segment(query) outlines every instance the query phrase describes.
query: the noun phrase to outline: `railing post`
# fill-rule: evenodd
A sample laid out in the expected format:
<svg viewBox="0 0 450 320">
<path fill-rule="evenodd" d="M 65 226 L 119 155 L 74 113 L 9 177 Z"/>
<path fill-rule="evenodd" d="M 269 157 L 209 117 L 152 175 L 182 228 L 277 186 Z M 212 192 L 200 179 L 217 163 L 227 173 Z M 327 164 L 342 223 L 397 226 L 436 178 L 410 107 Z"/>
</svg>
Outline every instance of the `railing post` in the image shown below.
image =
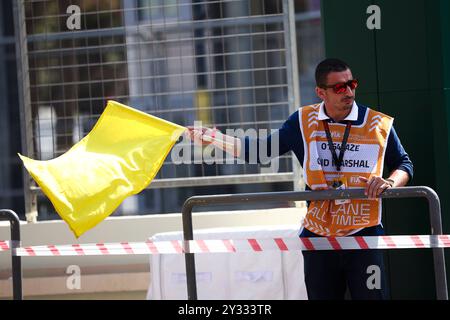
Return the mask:
<svg viewBox="0 0 450 320">
<path fill-rule="evenodd" d="M 384 198 L 412 198 L 419 197 L 426 198 L 428 202 L 431 231 L 431 235 L 442 235 L 443 233 L 442 226 L 440 200 L 436 192 L 431 188 L 424 186 L 414 186 L 410 187 L 406 187 L 389 189 L 381 196 Z M 433 256 L 435 277 L 436 295 L 437 300 L 448 300 L 446 273 L 444 248 L 432 248 Z"/>
<path fill-rule="evenodd" d="M 445 259 L 444 248 L 433 248 L 433 255 L 435 276 L 436 294 L 438 300 L 448 300 L 447 283 L 446 276 Z M 431 234 L 435 235 L 439 235 L 443 234 L 441 216 L 441 210 L 439 197 L 433 189 L 429 188 L 424 189 L 429 206 L 430 218 L 431 230 Z"/>
<path fill-rule="evenodd" d="M 186 270 L 187 288 L 188 300 L 197 300 L 196 274 L 195 267 L 195 258 L 193 253 L 185 253 L 185 262 Z M 192 210 L 192 206 L 188 199 L 184 204 L 182 210 L 183 230 L 183 234 L 185 242 L 185 248 L 189 250 L 189 240 L 193 240 Z"/>
<path fill-rule="evenodd" d="M 16 213 L 12 210 L 0 209 L 0 221 L 7 220 L 10 222 L 11 238 L 11 244 L 12 268 L 13 290 L 13 300 L 23 300 L 22 289 L 22 277 L 21 256 L 15 256 L 15 248 L 20 247 L 20 243 L 21 239 L 20 234 L 20 221 Z"/>
</svg>

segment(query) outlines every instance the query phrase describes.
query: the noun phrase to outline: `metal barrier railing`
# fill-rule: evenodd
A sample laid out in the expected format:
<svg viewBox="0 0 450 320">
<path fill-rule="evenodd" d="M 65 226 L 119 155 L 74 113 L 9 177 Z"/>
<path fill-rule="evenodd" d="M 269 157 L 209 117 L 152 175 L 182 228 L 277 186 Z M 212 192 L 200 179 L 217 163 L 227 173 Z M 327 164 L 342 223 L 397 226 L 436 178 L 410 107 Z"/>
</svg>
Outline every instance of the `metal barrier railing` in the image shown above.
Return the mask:
<svg viewBox="0 0 450 320">
<path fill-rule="evenodd" d="M 367 198 L 364 194 L 364 189 L 349 189 L 345 190 L 306 191 L 294 192 L 282 192 L 238 194 L 203 196 L 195 196 L 186 200 L 182 208 L 183 234 L 184 240 L 189 240 L 193 240 L 192 209 L 196 206 L 202 206 L 220 204 L 284 201 L 321 200 L 344 199 L 362 199 Z M 381 198 L 413 198 L 420 197 L 428 199 L 431 229 L 431 235 L 443 235 L 442 227 L 440 203 L 438 196 L 432 188 L 420 186 L 422 187 L 406 187 L 387 189 L 381 196 Z M 21 256 L 16 254 L 16 250 L 21 247 L 20 225 L 20 221 L 16 213 L 11 210 L 0 209 L 0 221 L 6 220 L 10 222 L 11 234 L 12 273 L 13 287 L 13 298 L 16 300 L 22 300 L 23 296 L 22 291 L 22 275 Z M 438 300 L 448 300 L 444 248 L 433 247 L 433 254 L 436 290 L 436 296 Z M 185 253 L 185 258 L 187 281 L 187 291 L 189 300 L 197 300 L 197 293 L 195 269 L 195 258 L 193 253 Z M 189 242 L 185 241 L 185 251 L 190 252 L 189 247 Z"/>
<path fill-rule="evenodd" d="M 343 199 L 364 199 L 368 197 L 364 193 L 364 189 L 349 189 L 345 190 L 304 191 L 284 192 L 256 193 L 201 196 L 195 196 L 186 200 L 182 208 L 183 232 L 184 240 L 193 240 L 192 209 L 197 206 L 203 206 L 221 204 L 252 203 L 257 202 L 284 201 L 324 200 Z M 442 235 L 442 228 L 440 202 L 439 197 L 433 189 L 423 186 L 413 187 L 408 187 L 392 188 L 388 189 L 381 194 L 380 198 L 415 198 L 419 197 L 428 199 L 431 229 L 431 235 Z M 436 296 L 438 300 L 448 300 L 446 272 L 443 248 L 433 248 L 433 254 L 436 290 Z M 197 300 L 197 292 L 195 268 L 195 260 L 194 253 L 185 253 L 185 258 L 187 282 L 187 292 L 189 300 Z M 189 250 L 189 242 L 185 241 L 187 248 Z"/>
<path fill-rule="evenodd" d="M 20 221 L 16 213 L 12 210 L 0 209 L 0 221 L 8 220 L 10 223 L 11 241 L 12 255 L 11 253 L 12 261 L 12 269 L 13 291 L 13 296 L 14 300 L 22 300 L 22 275 L 21 256 L 15 256 L 13 251 L 15 247 L 20 247 L 21 238 L 20 235 Z"/>
</svg>

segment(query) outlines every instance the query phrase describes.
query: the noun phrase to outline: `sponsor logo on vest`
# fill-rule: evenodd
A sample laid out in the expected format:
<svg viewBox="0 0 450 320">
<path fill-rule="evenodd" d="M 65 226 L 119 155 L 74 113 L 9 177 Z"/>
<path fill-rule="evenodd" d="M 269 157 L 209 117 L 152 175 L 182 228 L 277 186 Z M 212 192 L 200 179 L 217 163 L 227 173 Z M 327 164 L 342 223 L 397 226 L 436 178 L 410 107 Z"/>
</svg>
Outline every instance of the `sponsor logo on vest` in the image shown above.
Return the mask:
<svg viewBox="0 0 450 320">
<path fill-rule="evenodd" d="M 365 225 L 369 224 L 370 220 L 370 203 L 364 203 L 352 202 L 346 205 L 342 205 L 335 207 L 330 207 L 330 212 L 333 225 L 349 226 L 351 225 L 356 226 Z"/>
<path fill-rule="evenodd" d="M 349 180 L 351 184 L 357 184 L 361 183 L 361 179 L 360 181 L 359 176 L 351 176 Z"/>
</svg>

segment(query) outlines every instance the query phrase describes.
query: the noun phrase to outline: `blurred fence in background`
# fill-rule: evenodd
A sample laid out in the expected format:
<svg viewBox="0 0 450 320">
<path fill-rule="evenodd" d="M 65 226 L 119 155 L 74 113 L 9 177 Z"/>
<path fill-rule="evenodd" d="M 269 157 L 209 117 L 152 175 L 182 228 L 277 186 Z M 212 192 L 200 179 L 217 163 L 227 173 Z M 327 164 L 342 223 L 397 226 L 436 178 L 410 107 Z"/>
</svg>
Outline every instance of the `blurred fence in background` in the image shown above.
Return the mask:
<svg viewBox="0 0 450 320">
<path fill-rule="evenodd" d="M 214 126 L 223 131 L 227 129 L 264 129 L 268 132 L 277 129 L 300 104 L 299 81 L 303 85 L 313 87 L 312 78 L 304 81 L 298 75 L 298 63 L 302 72 L 310 78 L 312 69 L 323 53 L 320 35 L 320 17 L 318 1 L 295 1 L 283 0 L 224 0 L 218 1 L 158 0 L 98 0 L 94 1 L 46 0 L 19 0 L 14 2 L 15 35 L 21 117 L 22 152 L 32 158 L 46 160 L 61 155 L 90 131 L 105 107 L 108 99 L 113 99 L 161 118 L 186 126 L 200 120 L 206 126 Z M 165 207 L 161 204 L 180 202 L 187 196 L 182 187 L 221 186 L 227 185 L 288 183 L 296 189 L 301 188 L 301 176 L 298 161 L 288 154 L 279 158 L 276 172 L 268 173 L 255 164 L 173 164 L 169 155 L 150 188 L 155 189 L 140 200 L 138 195 L 124 202 L 123 211 L 134 214 L 140 211 L 157 212 L 177 212 L 177 205 Z M 24 185 L 27 212 L 36 212 L 39 190 L 26 174 Z M 80 27 L 70 30 L 67 19 L 74 19 L 73 12 L 66 9 L 75 4 L 80 10 Z M 300 37 L 305 39 L 304 59 L 297 57 L 297 41 Z M 296 36 L 296 24 L 305 24 L 300 34 Z"/>
</svg>

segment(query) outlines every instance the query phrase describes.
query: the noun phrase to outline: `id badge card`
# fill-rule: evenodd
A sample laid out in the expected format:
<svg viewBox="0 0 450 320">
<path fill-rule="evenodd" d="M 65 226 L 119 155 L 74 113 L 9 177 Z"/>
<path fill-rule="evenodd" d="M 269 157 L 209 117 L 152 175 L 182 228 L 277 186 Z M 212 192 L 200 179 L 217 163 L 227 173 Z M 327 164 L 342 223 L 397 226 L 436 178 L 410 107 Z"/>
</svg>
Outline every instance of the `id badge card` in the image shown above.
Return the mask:
<svg viewBox="0 0 450 320">
<path fill-rule="evenodd" d="M 331 187 L 336 190 L 343 190 L 347 188 L 347 181 L 346 177 L 342 176 L 343 177 L 340 177 L 333 179 Z M 335 199 L 334 201 L 336 205 L 340 205 L 349 203 L 352 201 L 349 199 Z"/>
</svg>

